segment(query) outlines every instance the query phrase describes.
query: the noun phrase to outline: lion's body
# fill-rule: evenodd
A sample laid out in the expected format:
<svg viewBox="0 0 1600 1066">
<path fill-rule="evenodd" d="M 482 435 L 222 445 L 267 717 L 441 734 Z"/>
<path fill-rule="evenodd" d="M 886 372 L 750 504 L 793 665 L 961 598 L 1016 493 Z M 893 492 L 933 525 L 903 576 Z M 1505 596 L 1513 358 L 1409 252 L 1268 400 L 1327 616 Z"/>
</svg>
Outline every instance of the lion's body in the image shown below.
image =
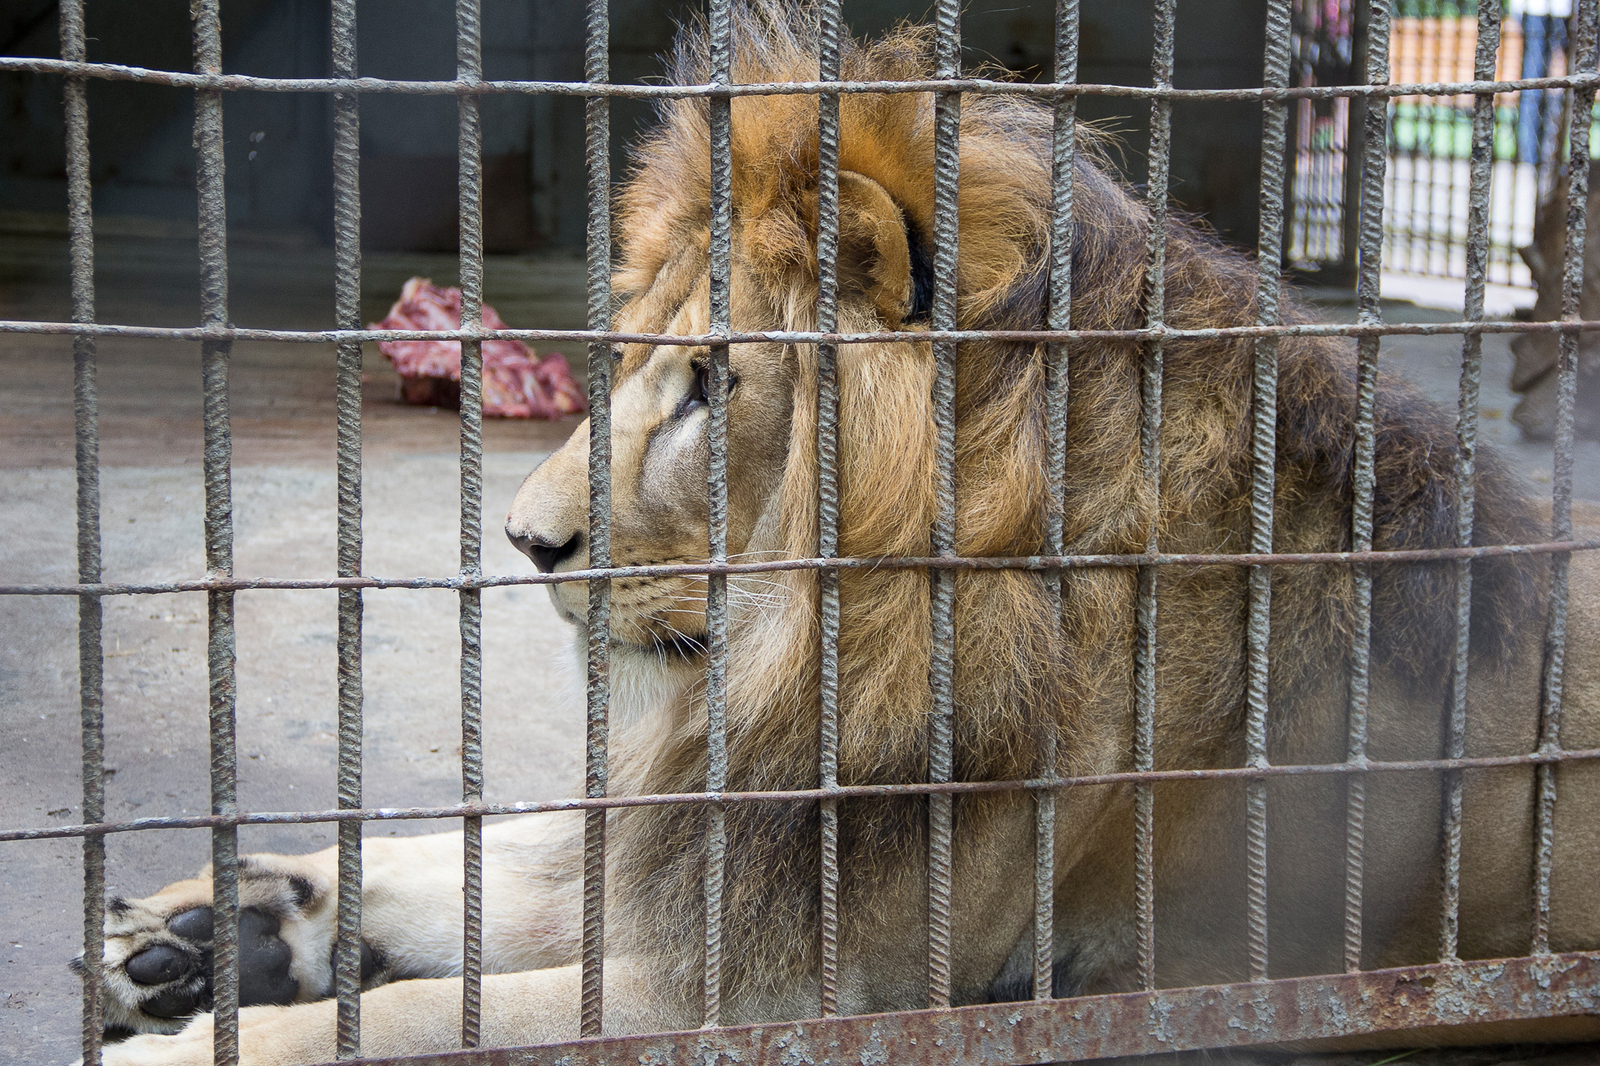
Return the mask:
<svg viewBox="0 0 1600 1066">
<path fill-rule="evenodd" d="M 955 585 L 955 777 L 1012 781 L 1040 774 L 1052 745 L 1066 774 L 1106 774 L 1134 768 L 1134 573 L 1123 567 L 1066 571 L 1058 620 L 1039 572 L 962 572 Z M 1165 552 L 1240 552 L 1250 544 L 1250 343 L 1190 339 L 1165 344 L 1159 497 L 1139 468 L 1139 345 L 1096 341 L 1071 348 L 1064 542 L 1072 554 L 1140 552 L 1152 524 Z M 707 813 L 689 804 L 620 809 L 608 821 L 607 1030 L 698 1025 Z M 958 326 L 968 329 L 1040 328 L 1047 312 L 1050 113 L 1013 97 L 967 97 L 962 111 Z M 725 1023 L 811 1016 L 817 1013 L 820 815 L 816 803 L 729 804 L 724 920 Z M 908 94 L 842 98 L 840 328 L 915 328 L 918 243 L 933 232 L 931 101 Z M 613 581 L 612 794 L 696 792 L 706 787 L 703 578 Z M 612 561 L 618 565 L 706 558 L 704 350 L 633 345 L 620 349 L 614 388 Z M 840 555 L 927 556 L 935 507 L 930 346 L 918 342 L 840 348 Z M 728 789 L 814 788 L 820 771 L 817 576 L 793 571 L 729 580 Z M 816 99 L 779 95 L 734 101 L 734 328 L 805 329 L 815 326 Z M 973 556 L 1035 555 L 1044 549 L 1048 478 L 1044 346 L 995 341 L 962 344 L 957 363 L 957 552 Z M 839 781 L 844 784 L 923 782 L 928 772 L 929 576 L 885 568 L 841 574 Z M 485 938 L 488 969 L 532 971 L 487 980 L 486 1042 L 524 1043 L 575 1036 L 580 865 L 576 836 L 534 819 L 502 828 L 489 856 L 498 888 Z M 861 798 L 840 803 L 841 1010 L 855 1013 L 923 1007 L 927 991 L 926 800 Z M 729 552 L 753 558 L 810 557 L 817 546 L 815 350 L 771 344 L 735 346 L 730 404 Z M 1155 976 L 1166 987 L 1246 978 L 1244 785 L 1236 780 L 1155 786 Z M 1159 574 L 1154 762 L 1157 768 L 1240 766 L 1244 762 L 1246 568 L 1163 568 Z M 704 102 L 670 102 L 621 199 L 620 331 L 706 332 L 709 138 Z M 1340 340 L 1284 338 L 1279 353 L 1275 551 L 1336 551 L 1350 546 L 1356 374 L 1353 348 Z M 1105 784 L 1062 791 L 1055 821 L 1057 988 L 1074 994 L 1136 987 L 1132 788 Z M 953 986 L 958 1003 L 1026 994 L 1031 967 L 1034 799 L 1022 792 L 956 799 Z M 1273 573 L 1268 757 L 1277 765 L 1344 761 L 1356 585 L 1347 566 L 1278 566 Z M 1374 567 L 1369 757 L 1378 760 L 1439 758 L 1449 697 L 1456 597 L 1454 564 Z M 1271 977 L 1343 971 L 1346 776 L 1322 774 L 1267 783 Z M 1441 775 L 1385 773 L 1367 779 L 1363 963 L 1368 968 L 1438 958 Z M 1549 562 L 1542 558 L 1474 563 L 1467 755 L 1526 754 L 1537 746 Z M 1460 933 L 1462 958 L 1524 954 L 1533 927 L 1534 768 L 1525 765 L 1466 774 Z M 1453 416 L 1380 379 L 1373 537 L 1378 549 L 1450 546 L 1455 536 Z M 1099 168 L 1091 149 L 1075 168 L 1072 325 L 1115 330 L 1142 326 L 1146 212 Z M 387 843 L 368 870 L 364 935 L 380 956 L 374 980 L 458 973 L 454 885 L 405 872 L 457 838 Z M 1551 947 L 1600 948 L 1600 765 L 1559 766 Z M 507 532 L 547 570 L 587 565 L 587 426 L 524 484 Z M 1179 327 L 1253 323 L 1256 264 L 1176 222 L 1166 249 L 1165 321 Z M 1561 740 L 1569 748 L 1600 746 L 1600 565 L 1574 556 Z M 455 1016 L 450 982 L 397 981 L 366 996 L 363 1038 L 370 1054 L 448 1046 Z M 814 80 L 815 45 L 795 21 L 760 10 L 737 18 L 737 80 Z M 1478 455 L 1474 542 L 1543 541 L 1548 527 L 1488 454 Z M 331 1047 L 331 1007 L 245 1014 L 261 1027 L 261 1063 Z M 907 29 L 873 46 L 847 45 L 844 77 L 855 80 L 925 77 L 927 36 Z M 331 855 L 275 862 L 316 883 L 305 913 L 330 906 Z M 129 1043 L 129 1061 L 179 1061 L 199 1029 Z M 575 622 L 587 612 L 584 586 L 552 585 L 556 606 Z M 674 71 L 685 82 L 705 79 L 692 37 Z M 192 889 L 150 909 L 175 914 Z M 114 944 L 120 965 L 144 940 Z"/>
</svg>

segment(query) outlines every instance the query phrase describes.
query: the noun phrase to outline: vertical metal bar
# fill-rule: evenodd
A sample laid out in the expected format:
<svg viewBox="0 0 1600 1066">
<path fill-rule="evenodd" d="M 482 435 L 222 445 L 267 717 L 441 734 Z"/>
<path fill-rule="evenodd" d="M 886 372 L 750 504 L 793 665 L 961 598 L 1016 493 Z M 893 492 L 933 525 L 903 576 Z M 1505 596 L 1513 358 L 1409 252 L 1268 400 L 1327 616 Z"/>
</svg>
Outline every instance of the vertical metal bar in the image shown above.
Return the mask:
<svg viewBox="0 0 1600 1066">
<path fill-rule="evenodd" d="M 224 178 L 222 91 L 197 89 L 195 130 L 202 321 L 207 328 L 227 325 L 228 283 Z M 206 567 L 209 576 L 228 577 L 232 574 L 231 447 L 228 382 L 231 341 L 210 340 L 202 342 Z M 231 1066 L 238 1059 L 238 867 L 236 827 L 212 829 L 214 933 L 213 958 L 214 1060 L 221 1066 Z M 231 591 L 208 591 L 208 648 L 211 805 L 213 814 L 232 814 L 236 808 L 234 595 Z M 220 0 L 192 0 L 195 70 L 200 73 L 221 74 Z"/>
<path fill-rule="evenodd" d="M 96 341 L 91 335 L 74 336 L 74 399 L 77 496 L 77 546 L 79 583 L 95 583 L 101 581 L 101 552 Z M 94 259 L 86 78 L 66 77 L 64 89 L 72 313 L 74 322 L 91 323 L 95 318 Z M 82 802 L 82 822 L 91 825 L 104 817 L 102 608 L 99 596 L 82 596 L 78 601 Z M 83 890 L 82 1053 L 85 1066 L 99 1066 L 103 1025 L 102 993 L 104 942 L 104 836 L 82 838 Z M 64 0 L 59 7 L 61 58 L 70 62 L 86 61 L 83 0 Z"/>
<path fill-rule="evenodd" d="M 1376 99 L 1369 99 L 1364 118 L 1361 193 L 1359 204 L 1357 304 L 1359 324 L 1381 325 L 1380 288 L 1387 144 L 1388 108 Z M 1374 474 L 1375 400 L 1379 336 L 1363 336 L 1358 343 L 1357 397 L 1351 529 L 1353 551 L 1371 551 Z M 1355 599 L 1352 611 L 1352 640 L 1347 723 L 1347 759 L 1360 765 L 1366 761 L 1370 650 L 1371 570 L 1367 564 L 1353 566 Z M 1345 966 L 1351 972 L 1361 969 L 1365 820 L 1365 776 L 1351 773 L 1347 781 L 1345 934 Z M 1386 84 L 1389 79 L 1388 51 L 1390 26 L 1389 0 L 1369 0 L 1365 81 L 1371 85 Z"/>
<path fill-rule="evenodd" d="M 1052 194 L 1049 329 L 1071 329 L 1073 183 L 1076 134 L 1076 95 L 1059 92 L 1054 101 L 1052 141 Z M 1033 996 L 1038 1001 L 1053 996 L 1056 794 L 1043 789 L 1035 794 L 1035 886 Z M 1049 505 L 1046 517 L 1046 552 L 1055 555 L 1064 554 L 1064 525 L 1069 346 L 1056 341 L 1046 346 L 1046 387 Z M 1054 80 L 1059 84 L 1075 83 L 1078 76 L 1080 0 L 1057 0 L 1054 47 Z M 1056 722 L 1046 721 L 1040 771 L 1042 777 L 1053 778 L 1059 773 Z M 1060 570 L 1045 579 L 1046 600 L 1059 634 L 1066 580 Z"/>
<path fill-rule="evenodd" d="M 599 331 L 609 328 L 611 316 L 610 171 L 609 97 L 596 96 L 585 99 L 587 169 L 588 173 L 587 276 L 588 329 Z M 603 1022 L 603 990 L 606 810 L 586 811 L 584 833 L 580 1037 L 600 1036 Z M 605 796 L 608 785 L 609 648 L 611 585 L 609 578 L 588 581 L 585 794 L 592 799 Z M 610 401 L 612 362 L 610 343 L 592 341 L 588 347 L 588 398 L 590 411 L 589 506 L 590 568 L 603 569 L 611 566 L 610 543 Z M 590 83 L 603 84 L 609 80 L 609 0 L 588 0 L 585 76 Z"/>
<path fill-rule="evenodd" d="M 942 92 L 935 95 L 935 289 L 933 299 L 933 328 L 939 331 L 956 329 L 958 310 L 958 197 L 961 100 L 959 92 Z M 930 571 L 931 617 L 930 681 L 932 700 L 929 746 L 929 780 L 937 784 L 953 779 L 954 659 L 955 653 L 954 608 L 957 579 L 955 570 L 941 569 Z M 947 1007 L 951 999 L 951 898 L 953 874 L 953 797 L 945 793 L 929 796 L 929 871 L 928 1006 Z M 932 554 L 951 557 L 956 553 L 955 410 L 957 344 L 936 340 L 932 346 L 936 370 L 932 398 L 936 435 L 935 451 L 937 508 L 931 539 Z M 960 0 L 939 0 L 936 9 L 936 77 L 954 79 L 961 73 Z"/>
<path fill-rule="evenodd" d="M 827 334 L 837 328 L 837 263 L 839 228 L 838 179 L 840 126 L 840 96 L 823 92 L 819 97 L 818 225 L 817 264 L 818 274 L 817 329 Z M 837 558 L 839 517 L 837 344 L 818 344 L 818 407 L 817 432 L 819 525 L 817 553 L 819 558 Z M 828 567 L 819 571 L 820 617 L 820 787 L 833 789 L 838 783 L 838 650 L 840 619 L 839 572 Z M 838 1014 L 839 913 L 838 800 L 830 798 L 821 801 L 820 1012 L 824 1018 Z M 819 22 L 819 80 L 826 82 L 840 79 L 841 0 L 826 0 L 817 7 Z"/>
<path fill-rule="evenodd" d="M 346 92 L 333 96 L 334 142 L 333 160 L 336 324 L 340 330 L 360 330 L 360 285 L 359 94 Z M 361 342 L 341 340 L 336 349 L 337 459 L 337 574 L 342 577 L 359 576 L 362 562 Z M 341 1060 L 360 1056 L 361 912 L 362 869 L 361 822 L 347 821 L 338 824 L 337 940 L 335 945 L 336 1053 Z M 338 804 L 341 809 L 359 809 L 362 801 L 362 726 L 363 704 L 362 659 L 363 596 L 360 589 L 338 590 Z M 356 0 L 334 0 L 331 13 L 332 74 L 339 78 L 356 78 Z"/>
<path fill-rule="evenodd" d="M 1481 92 L 1475 96 L 1470 163 L 1464 318 L 1474 322 L 1483 320 L 1489 252 L 1490 196 L 1494 162 L 1495 94 Z M 1455 543 L 1462 547 L 1471 545 L 1474 515 L 1474 479 L 1481 366 L 1481 334 L 1467 334 L 1463 340 L 1459 393 L 1455 485 L 1457 504 Z M 1445 962 L 1458 959 L 1463 785 L 1462 771 L 1454 770 L 1445 772 L 1443 894 L 1440 923 L 1440 955 Z M 1463 559 L 1454 564 L 1456 591 L 1455 618 L 1456 629 L 1444 756 L 1456 760 L 1465 754 L 1466 719 L 1472 577 L 1471 559 Z M 1494 81 L 1501 34 L 1501 6 L 1493 3 L 1479 3 L 1474 80 Z"/>
<path fill-rule="evenodd" d="M 1164 319 L 1164 275 L 1168 186 L 1171 145 L 1171 100 L 1163 97 L 1152 100 L 1147 207 L 1150 219 L 1145 290 L 1147 322 L 1153 329 Z M 1142 772 L 1154 768 L 1155 675 L 1157 626 L 1157 567 L 1139 566 L 1137 574 L 1135 672 L 1135 767 Z M 1147 782 L 1135 785 L 1135 886 L 1137 921 L 1137 956 L 1141 989 L 1155 988 L 1153 870 L 1153 790 Z M 1150 523 L 1145 550 L 1156 553 L 1160 503 L 1160 432 L 1163 353 L 1160 340 L 1147 342 L 1142 362 L 1140 443 L 1142 471 L 1149 487 Z M 1152 83 L 1157 89 L 1172 88 L 1173 38 L 1176 0 L 1159 0 L 1154 9 Z"/>
<path fill-rule="evenodd" d="M 458 96 L 458 138 L 461 310 L 463 329 L 481 329 L 483 280 L 481 128 L 479 96 L 469 93 Z M 481 577 L 482 403 L 481 340 L 463 340 L 461 348 L 460 437 L 460 565 L 463 578 Z M 481 729 L 481 592 L 473 588 L 460 590 L 462 773 L 464 803 L 481 802 L 483 793 Z M 482 941 L 482 817 L 464 817 L 464 851 L 463 994 L 461 1024 L 462 1047 L 477 1047 L 480 1033 Z M 480 0 L 456 0 L 457 79 L 472 84 L 482 81 Z"/>
<path fill-rule="evenodd" d="M 1257 292 L 1257 323 L 1264 325 L 1279 324 L 1288 102 L 1282 100 L 1263 101 L 1263 140 L 1260 197 L 1261 212 Z M 1252 392 L 1251 552 L 1270 555 L 1273 546 L 1278 366 L 1278 339 L 1262 338 L 1255 343 Z M 1247 765 L 1267 767 L 1272 568 L 1256 565 L 1249 570 L 1247 636 Z M 1246 785 L 1247 853 L 1247 919 L 1250 980 L 1262 981 L 1268 978 L 1267 813 L 1266 781 L 1257 778 Z M 1287 88 L 1291 25 L 1291 0 L 1272 0 L 1267 13 L 1263 87 Z"/>
<path fill-rule="evenodd" d="M 731 329 L 731 98 L 724 94 L 710 97 L 710 332 L 725 336 Z M 716 792 L 726 789 L 726 673 L 727 663 L 726 574 L 710 574 L 707 579 L 706 619 L 708 656 L 706 689 L 708 762 L 707 791 Z M 724 343 L 710 345 L 708 533 L 711 562 L 727 561 L 727 454 L 728 346 Z M 721 1025 L 722 971 L 722 927 L 726 848 L 726 813 L 720 804 L 708 804 L 708 846 L 704 882 L 706 912 L 704 986 L 704 1025 Z M 724 87 L 732 82 L 730 0 L 711 0 L 709 21 L 711 85 Z"/>
<path fill-rule="evenodd" d="M 1573 91 L 1569 137 L 1565 262 L 1563 266 L 1562 319 L 1570 322 L 1581 318 L 1590 162 L 1590 136 L 1595 92 L 1589 85 Z M 1541 753 L 1560 750 L 1570 552 L 1551 554 L 1550 598 L 1545 640 L 1539 740 Z M 1576 386 L 1579 334 L 1561 334 L 1558 364 L 1558 410 L 1554 454 L 1551 540 L 1567 540 L 1572 538 L 1571 513 Z M 1533 952 L 1541 955 L 1550 952 L 1550 904 L 1556 776 L 1554 765 L 1546 762 L 1538 768 L 1537 839 Z M 1580 0 L 1574 15 L 1573 72 L 1592 73 L 1596 67 L 1596 0 Z"/>
</svg>

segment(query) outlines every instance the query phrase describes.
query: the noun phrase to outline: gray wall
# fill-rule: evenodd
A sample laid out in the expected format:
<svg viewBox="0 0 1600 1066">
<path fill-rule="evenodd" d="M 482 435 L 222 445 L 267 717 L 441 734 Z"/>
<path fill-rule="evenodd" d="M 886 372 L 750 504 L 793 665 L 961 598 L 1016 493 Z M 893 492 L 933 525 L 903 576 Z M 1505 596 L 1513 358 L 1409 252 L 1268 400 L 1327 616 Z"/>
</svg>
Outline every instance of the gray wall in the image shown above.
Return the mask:
<svg viewBox="0 0 1600 1066">
<path fill-rule="evenodd" d="M 487 239 L 492 251 L 581 246 L 585 198 L 582 101 L 555 97 L 489 97 L 483 102 Z M 232 93 L 225 103 L 230 223 L 237 228 L 327 241 L 331 229 L 329 101 L 317 94 Z M 371 94 L 362 100 L 364 231 L 370 248 L 447 249 L 455 243 L 455 99 Z M 154 86 L 91 81 L 92 165 L 99 213 L 193 219 L 192 93 Z M 1179 104 L 1174 110 L 1173 198 L 1239 243 L 1255 243 L 1261 108 L 1247 104 Z M 0 208 L 50 212 L 65 210 L 60 81 L 55 77 L 0 74 Z M 490 78 L 580 80 L 584 6 L 575 0 L 484 0 L 484 63 Z M 327 74 L 327 0 L 223 0 L 225 69 L 274 77 Z M 1264 0 L 1193 0 L 1178 7 L 1176 84 L 1183 87 L 1248 87 L 1261 84 Z M 447 0 L 363 0 L 358 12 L 360 72 L 394 78 L 448 78 L 454 75 L 453 8 Z M 184 70 L 191 64 L 187 5 L 173 0 L 99 0 L 87 5 L 91 60 Z M 970 0 L 963 12 L 968 63 L 990 62 L 1031 78 L 1050 77 L 1053 0 Z M 1150 80 L 1150 3 L 1084 0 L 1081 80 L 1143 84 Z M 703 5 L 679 0 L 612 0 L 612 78 L 631 82 L 657 75 L 678 22 Z M 0 53 L 57 56 L 55 5 L 47 0 L 0 0 Z M 1136 183 L 1144 179 L 1149 106 L 1126 100 L 1085 97 L 1079 111 L 1119 132 L 1126 176 Z M 858 34 L 929 15 L 927 7 L 894 0 L 845 0 L 846 19 Z M 648 104 L 620 100 L 613 107 L 614 164 L 620 175 L 626 144 L 651 117 Z"/>
</svg>

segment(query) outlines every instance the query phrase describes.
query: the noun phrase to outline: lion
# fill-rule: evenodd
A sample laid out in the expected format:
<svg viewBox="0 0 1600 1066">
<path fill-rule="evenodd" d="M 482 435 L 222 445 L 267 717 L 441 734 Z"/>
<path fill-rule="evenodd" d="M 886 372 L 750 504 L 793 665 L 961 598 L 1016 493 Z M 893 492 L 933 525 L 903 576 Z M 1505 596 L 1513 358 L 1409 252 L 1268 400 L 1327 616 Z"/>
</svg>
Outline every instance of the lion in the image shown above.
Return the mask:
<svg viewBox="0 0 1600 1066">
<path fill-rule="evenodd" d="M 1108 774 L 1133 769 L 1134 571 L 1101 567 L 1055 573 L 963 570 L 955 581 L 954 762 L 959 781 L 1009 781 L 1039 776 L 1052 746 L 1066 775 Z M 1100 339 L 1070 348 L 1064 541 L 1068 553 L 1139 553 L 1152 526 L 1166 552 L 1237 553 L 1249 544 L 1251 342 L 1191 336 L 1166 343 L 1159 493 L 1139 472 L 1139 343 Z M 707 811 L 689 803 L 609 812 L 604 1030 L 612 1034 L 691 1029 L 701 1024 Z M 582 839 L 569 815 L 504 821 L 485 828 L 482 1045 L 527 1045 L 579 1034 Z M 927 328 L 934 132 L 929 94 L 844 95 L 840 104 L 839 328 L 888 333 Z M 364 842 L 362 1051 L 378 1057 L 457 1047 L 461 988 L 460 834 Z M 959 327 L 1038 330 L 1047 321 L 1052 112 L 1020 96 L 967 94 L 961 105 Z M 616 565 L 707 560 L 708 350 L 626 343 L 614 350 L 611 556 Z M 816 801 L 727 805 L 723 1023 L 813 1018 L 819 1011 L 820 816 Z M 707 787 L 704 578 L 653 576 L 612 581 L 611 794 L 694 793 Z M 927 556 L 936 506 L 931 345 L 894 339 L 839 348 L 839 549 L 850 557 Z M 810 330 L 816 325 L 817 99 L 781 94 L 733 100 L 732 322 L 739 331 Z M 802 570 L 729 577 L 727 788 L 801 790 L 819 783 L 819 579 Z M 881 568 L 840 573 L 838 781 L 849 786 L 927 781 L 931 582 L 924 571 Z M 965 557 L 1041 554 L 1049 497 L 1044 344 L 996 339 L 961 343 L 957 359 L 956 548 Z M 927 799 L 904 795 L 839 801 L 839 1010 L 850 1015 L 921 1008 L 928 1002 Z M 773 341 L 730 349 L 727 546 L 732 558 L 805 558 L 818 550 L 816 349 Z M 708 330 L 709 110 L 700 99 L 666 101 L 618 199 L 617 332 L 703 335 Z M 333 1058 L 334 852 L 244 860 L 243 1062 L 275 1065 Z M 1214 779 L 1154 785 L 1155 977 L 1164 988 L 1248 977 L 1243 785 Z M 1245 755 L 1245 567 L 1164 567 L 1159 574 L 1154 757 L 1157 768 L 1242 766 Z M 106 925 L 107 1023 L 141 1033 L 106 1050 L 108 1064 L 210 1062 L 208 873 L 139 901 L 111 900 Z M 1070 996 L 1137 988 L 1133 786 L 1114 781 L 1057 794 L 1053 995 Z M 1034 798 L 1019 790 L 955 798 L 951 993 L 956 1004 L 1031 996 Z M 1349 341 L 1299 336 L 1281 340 L 1274 549 L 1300 552 L 1349 548 L 1357 369 Z M 1344 761 L 1355 589 L 1349 567 L 1287 564 L 1273 571 L 1269 756 L 1278 765 Z M 1369 756 L 1381 760 L 1439 757 L 1454 647 L 1454 564 L 1374 565 Z M 1329 774 L 1268 780 L 1270 977 L 1342 972 L 1345 779 Z M 1537 746 L 1549 560 L 1497 557 L 1473 565 L 1467 754 L 1526 754 Z M 1367 781 L 1363 967 L 1437 960 L 1442 775 L 1384 772 Z M 1459 952 L 1464 959 L 1522 955 L 1531 942 L 1535 769 L 1525 765 L 1465 773 Z M 1430 549 L 1454 543 L 1454 417 L 1387 376 L 1379 381 L 1374 539 L 1378 549 Z M 1072 317 L 1080 329 L 1139 328 L 1149 213 L 1089 140 L 1075 161 Z M 1600 948 L 1600 767 L 1558 765 L 1550 945 L 1556 950 Z M 570 573 L 588 565 L 588 423 L 528 477 L 509 508 L 506 532 L 543 572 Z M 1174 328 L 1254 323 L 1256 263 L 1181 219 L 1168 226 L 1165 320 Z M 1600 566 L 1574 555 L 1562 735 L 1568 747 L 1600 746 Z M 737 81 L 811 81 L 818 76 L 816 16 L 753 3 L 734 13 Z M 1487 447 L 1478 453 L 1473 543 L 1544 541 L 1547 522 Z M 933 71 L 931 31 L 910 26 L 842 46 L 846 80 L 924 79 Z M 671 62 L 678 83 L 707 81 L 705 34 L 688 31 Z M 588 615 L 585 585 L 550 585 L 558 612 L 580 628 Z"/>
</svg>

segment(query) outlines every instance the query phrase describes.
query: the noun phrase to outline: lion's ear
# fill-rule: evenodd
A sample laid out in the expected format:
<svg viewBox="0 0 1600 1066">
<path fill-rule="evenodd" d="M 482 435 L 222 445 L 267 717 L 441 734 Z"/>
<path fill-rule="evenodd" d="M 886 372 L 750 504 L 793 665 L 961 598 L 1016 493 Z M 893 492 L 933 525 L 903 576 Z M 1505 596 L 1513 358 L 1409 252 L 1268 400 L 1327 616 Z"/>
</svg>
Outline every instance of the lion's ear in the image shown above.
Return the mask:
<svg viewBox="0 0 1600 1066">
<path fill-rule="evenodd" d="M 841 300 L 864 299 L 872 304 L 887 327 L 897 328 L 910 313 L 913 294 L 912 263 L 905 221 L 901 210 L 881 184 L 858 173 L 843 170 L 839 175 L 839 228 L 838 283 Z"/>
</svg>

